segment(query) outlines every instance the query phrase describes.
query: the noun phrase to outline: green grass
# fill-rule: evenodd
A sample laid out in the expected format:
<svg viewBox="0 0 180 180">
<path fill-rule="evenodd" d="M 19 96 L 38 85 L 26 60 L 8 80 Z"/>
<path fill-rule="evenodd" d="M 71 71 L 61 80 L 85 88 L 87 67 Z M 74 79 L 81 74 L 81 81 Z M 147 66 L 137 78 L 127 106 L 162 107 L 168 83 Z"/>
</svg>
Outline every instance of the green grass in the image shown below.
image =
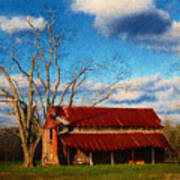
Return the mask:
<svg viewBox="0 0 180 180">
<path fill-rule="evenodd" d="M 39 180 L 53 179 L 64 180 L 122 180 L 156 180 L 173 180 L 180 180 L 180 164 L 159 164 L 153 165 L 149 164 L 145 165 L 113 165 L 115 166 L 107 165 L 85 166 L 63 166 L 41 167 L 39 164 L 36 168 L 26 169 L 22 168 L 22 162 L 0 162 L 0 180 L 28 180 L 32 179 Z"/>
</svg>

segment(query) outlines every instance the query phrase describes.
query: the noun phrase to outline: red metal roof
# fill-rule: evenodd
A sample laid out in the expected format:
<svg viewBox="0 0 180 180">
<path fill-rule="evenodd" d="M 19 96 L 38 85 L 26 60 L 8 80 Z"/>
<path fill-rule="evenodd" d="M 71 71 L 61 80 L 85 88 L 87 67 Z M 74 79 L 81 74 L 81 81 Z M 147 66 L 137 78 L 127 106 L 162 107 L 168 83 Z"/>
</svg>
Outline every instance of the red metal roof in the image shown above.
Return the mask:
<svg viewBox="0 0 180 180">
<path fill-rule="evenodd" d="M 99 151 L 114 151 L 124 149 L 138 148 L 145 147 L 150 147 L 167 148 L 171 148 L 163 133 L 120 133 L 118 134 L 68 134 L 61 136 L 60 137 L 63 142 L 68 146 L 72 148 L 76 148 L 85 150 L 86 151 L 94 151 L 92 152 Z"/>
<path fill-rule="evenodd" d="M 155 127 L 159 128 L 163 126 L 161 126 L 159 117 L 156 114 L 153 109 L 143 108 L 115 108 L 93 107 L 60 107 L 56 106 L 56 113 L 57 111 L 59 117 L 64 119 L 69 122 L 71 126 L 76 127 Z"/>
</svg>

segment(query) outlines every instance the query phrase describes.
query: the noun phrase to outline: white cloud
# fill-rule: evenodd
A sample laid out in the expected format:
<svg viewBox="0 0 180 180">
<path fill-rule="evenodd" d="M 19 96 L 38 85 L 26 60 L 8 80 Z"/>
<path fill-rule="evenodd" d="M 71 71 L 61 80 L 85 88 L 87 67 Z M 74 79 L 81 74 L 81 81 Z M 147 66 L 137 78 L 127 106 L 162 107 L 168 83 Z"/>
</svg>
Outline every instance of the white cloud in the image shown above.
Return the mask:
<svg viewBox="0 0 180 180">
<path fill-rule="evenodd" d="M 158 82 L 159 82 L 160 78 L 161 80 L 161 75 L 159 74 L 155 74 L 155 75 L 144 77 L 139 77 L 129 80 L 130 81 L 125 81 L 125 84 L 129 84 L 127 85 L 131 87 L 131 89 L 135 90 L 133 89 L 139 89 L 144 88 L 142 89 L 148 88 L 150 90 L 151 88 L 151 90 L 155 88 L 155 87 L 151 85 Z M 123 81 L 122 85 L 124 83 Z"/>
<path fill-rule="evenodd" d="M 28 88 L 29 84 L 27 78 L 21 74 L 17 74 L 15 75 L 11 75 L 10 77 L 16 88 L 17 86 L 19 90 L 21 90 L 23 96 L 26 97 L 28 94 Z M 10 91 L 9 88 L 9 84 L 5 77 L 4 76 L 0 76 L 0 87 L 2 87 L 8 91 Z M 41 84 L 39 80 L 37 79 L 34 80 L 37 86 L 40 87 L 41 87 Z M 43 88 L 39 88 L 39 89 L 41 92 L 42 94 L 43 92 Z M 1 93 L 1 89 L 0 91 Z M 2 98 L 1 96 L 0 98 Z"/>
<path fill-rule="evenodd" d="M 31 28 L 25 20 L 25 19 L 29 19 L 35 28 L 39 30 L 43 30 L 45 28 L 46 24 L 47 23 L 43 17 L 38 17 L 38 18 L 30 16 L 14 16 L 12 17 L 0 16 L 0 30 L 8 33 L 11 34 L 15 32 L 23 31 L 27 30 L 31 30 Z"/>
<path fill-rule="evenodd" d="M 139 40 L 149 40 L 153 42 L 153 41 L 157 41 L 158 39 L 158 42 L 162 45 L 162 43 L 171 43 L 172 49 L 172 51 L 177 51 L 179 47 L 175 44 L 179 43 L 180 39 L 180 22 L 176 21 L 172 21 L 172 24 L 171 25 L 166 32 L 158 35 L 149 35 L 137 36 L 136 39 Z M 156 46 L 157 48 L 161 48 L 162 50 L 166 49 L 165 50 L 169 47 L 168 44 L 164 44 L 164 46 L 158 46 L 159 45 L 153 46 L 155 50 Z M 173 45 L 174 43 L 174 47 Z"/>
<path fill-rule="evenodd" d="M 22 43 L 22 39 L 21 38 L 17 38 L 14 40 L 18 43 Z"/>
<path fill-rule="evenodd" d="M 180 123 L 180 121 L 179 114 L 177 113 L 173 114 L 168 114 L 160 115 L 161 120 L 163 121 L 167 120 L 172 122 L 173 123 Z"/>
<path fill-rule="evenodd" d="M 20 74 L 16 74 L 18 75 L 12 75 L 11 77 L 12 81 L 16 81 L 20 87 L 24 86 L 28 86 L 28 83 L 27 78 L 26 78 Z M 7 88 L 8 87 L 9 87 L 8 81 L 6 80 L 4 76 L 0 76 L 0 85 L 4 85 L 2 86 Z"/>
<path fill-rule="evenodd" d="M 174 92 L 174 88 L 173 87 L 169 87 L 169 88 L 163 91 L 156 92 L 155 95 L 159 100 L 168 99 L 172 96 Z"/>
<path fill-rule="evenodd" d="M 130 91 L 120 90 L 111 96 L 111 100 L 126 101 L 130 100 L 134 100 L 138 99 L 142 96 L 142 92 L 138 91 Z"/>
<path fill-rule="evenodd" d="M 152 50 L 168 52 L 172 52 L 180 54 L 180 22 L 174 20 L 169 28 L 164 33 L 152 35 L 140 35 L 136 36 L 133 40 L 136 41 L 148 41 L 149 43 L 149 45 L 144 46 L 141 48 Z M 127 40 L 127 35 L 126 38 Z"/>
<path fill-rule="evenodd" d="M 94 26 L 99 32 L 105 36 L 110 36 L 115 33 L 116 37 L 124 41 L 128 40 L 133 41 L 146 41 L 150 44 L 144 47 L 144 48 L 152 50 L 172 52 L 179 53 L 180 51 L 180 35 L 179 37 L 180 31 L 180 22 L 176 21 L 171 18 L 169 13 L 156 7 L 154 0 L 138 0 L 138 2 L 135 0 L 74 0 L 71 6 L 72 11 L 76 13 L 81 12 L 91 15 L 95 16 Z M 134 33 L 132 33 L 133 29 L 133 25 L 136 24 L 134 21 L 138 21 L 138 23 L 142 23 L 141 27 L 145 27 L 140 29 L 135 28 Z M 127 27 L 123 29 L 122 26 L 126 23 L 118 25 L 117 21 L 119 18 L 121 24 L 124 17 L 126 18 L 125 21 L 127 21 Z M 141 22 L 143 16 L 149 19 L 149 26 L 144 26 L 144 20 Z M 137 14 L 141 15 L 141 18 L 130 21 L 130 18 L 134 18 Z M 151 22 L 151 18 L 154 18 L 153 22 Z M 159 29 L 153 28 L 161 26 Z M 149 27 L 153 27 L 151 31 Z M 146 16 L 149 12 L 149 17 Z M 157 18 L 153 17 L 157 16 Z"/>
<path fill-rule="evenodd" d="M 74 1 L 71 7 L 74 12 L 83 12 L 87 14 L 94 15 L 95 15 L 95 19 L 94 26 L 98 28 L 103 35 L 108 36 L 109 32 L 108 31 L 107 24 L 115 18 L 127 15 L 134 13 L 138 13 L 152 9 L 156 8 L 155 7 L 153 3 L 153 0 L 139 0 L 137 4 L 137 1 L 135 0 L 120 0 L 122 1 L 116 0 L 74 0 Z"/>
<path fill-rule="evenodd" d="M 158 45 L 154 44 L 150 44 L 152 45 L 140 46 L 140 48 L 150 50 L 161 51 L 168 52 L 172 51 L 170 52 L 180 53 L 180 46 L 176 45 L 170 45 L 172 46 L 166 45 L 163 46 L 163 43 L 160 47 L 159 43 Z M 173 44 L 173 41 L 172 42 Z"/>
<path fill-rule="evenodd" d="M 168 41 L 166 42 L 173 41 L 179 41 L 180 39 L 180 34 L 179 36 L 180 32 L 180 22 L 174 21 L 173 20 L 172 25 L 166 33 L 162 35 L 160 40 L 163 41 Z"/>
<path fill-rule="evenodd" d="M 99 82 L 95 82 L 91 80 L 89 80 L 85 82 L 84 83 L 81 87 L 83 91 L 83 89 L 86 90 L 95 91 L 100 89 L 105 88 L 106 85 L 103 83 Z"/>
<path fill-rule="evenodd" d="M 167 88 L 174 87 L 175 87 L 180 90 L 180 77 L 173 77 L 170 79 L 161 78 L 157 83 L 156 81 L 156 88 L 164 88 L 169 87 Z"/>
<path fill-rule="evenodd" d="M 138 4 L 136 0 L 97 0 L 74 0 L 74 1 L 71 7 L 74 12 L 82 12 L 87 13 L 92 15 L 96 15 L 97 18 L 101 17 L 105 17 L 114 16 L 124 15 L 141 12 L 144 11 L 154 8 L 153 0 L 138 0 Z"/>
</svg>

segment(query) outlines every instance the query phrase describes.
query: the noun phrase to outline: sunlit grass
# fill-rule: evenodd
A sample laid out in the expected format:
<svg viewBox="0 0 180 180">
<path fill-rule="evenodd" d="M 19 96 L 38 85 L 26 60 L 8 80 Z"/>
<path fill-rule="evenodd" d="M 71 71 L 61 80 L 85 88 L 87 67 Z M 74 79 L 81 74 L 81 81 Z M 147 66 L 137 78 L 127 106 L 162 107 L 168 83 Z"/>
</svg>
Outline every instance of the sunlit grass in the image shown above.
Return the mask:
<svg viewBox="0 0 180 180">
<path fill-rule="evenodd" d="M 117 180 L 122 179 L 133 180 L 160 179 L 172 179 L 176 180 L 180 179 L 180 164 L 159 164 L 153 165 L 149 164 L 143 165 L 126 165 L 128 164 L 120 165 L 113 165 L 115 166 L 107 165 L 85 166 L 84 165 L 80 166 L 61 166 L 41 167 L 39 163 L 35 168 L 27 169 L 22 168 L 22 162 L 0 162 L 0 179 L 13 180 L 17 180 L 21 179 L 26 180 L 32 179 L 43 180 L 49 179 L 68 180 Z"/>
</svg>

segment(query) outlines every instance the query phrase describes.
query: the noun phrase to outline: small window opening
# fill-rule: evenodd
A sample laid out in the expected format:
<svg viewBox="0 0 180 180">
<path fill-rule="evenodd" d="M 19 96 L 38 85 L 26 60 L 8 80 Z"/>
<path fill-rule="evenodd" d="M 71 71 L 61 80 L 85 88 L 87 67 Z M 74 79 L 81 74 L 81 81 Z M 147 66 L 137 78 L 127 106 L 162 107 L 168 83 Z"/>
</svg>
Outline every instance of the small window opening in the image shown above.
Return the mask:
<svg viewBox="0 0 180 180">
<path fill-rule="evenodd" d="M 51 128 L 50 130 L 50 140 L 52 140 L 53 134 L 53 132 Z"/>
</svg>

